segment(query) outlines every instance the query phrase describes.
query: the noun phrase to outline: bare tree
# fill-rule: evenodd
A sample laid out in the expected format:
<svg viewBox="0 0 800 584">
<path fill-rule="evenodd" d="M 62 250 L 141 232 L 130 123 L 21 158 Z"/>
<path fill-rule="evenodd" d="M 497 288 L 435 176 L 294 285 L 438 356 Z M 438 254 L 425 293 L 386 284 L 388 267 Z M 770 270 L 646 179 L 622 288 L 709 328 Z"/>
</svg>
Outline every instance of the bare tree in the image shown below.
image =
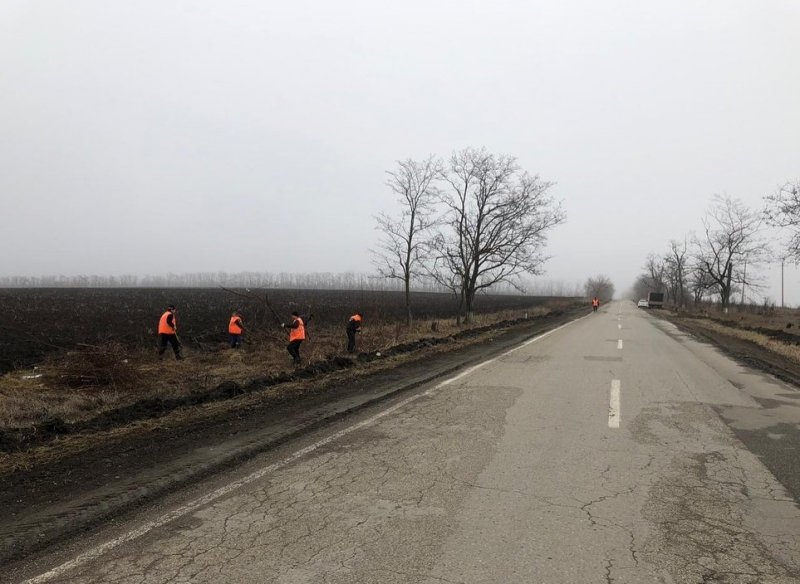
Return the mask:
<svg viewBox="0 0 800 584">
<path fill-rule="evenodd" d="M 407 318 L 407 325 L 411 327 L 413 319 L 411 303 L 411 279 L 420 273 L 424 248 L 423 233 L 430 228 L 433 222 L 436 189 L 434 183 L 441 170 L 441 163 L 432 155 L 422 161 L 416 161 L 409 159 L 398 161 L 396 169 L 388 172 L 389 177 L 387 184 L 398 197 L 402 210 L 399 218 L 393 218 L 384 213 L 376 217 L 377 227 L 384 233 L 378 245 L 378 250 L 373 250 L 373 261 L 380 275 L 386 278 L 402 280 L 404 287 Z"/>
<path fill-rule="evenodd" d="M 485 149 L 468 148 L 452 154 L 441 174 L 447 190 L 439 197 L 447 210 L 442 220 L 445 230 L 436 236 L 434 246 L 437 252 L 434 260 L 440 275 L 459 288 L 459 316 L 462 310 L 467 322 L 473 320 L 473 304 L 476 293 L 500 282 L 516 283 L 516 278 L 525 273 L 539 275 L 546 258 L 543 254 L 547 231 L 566 219 L 560 205 L 546 194 L 552 185 L 522 170 L 515 157 L 491 154 Z"/>
<path fill-rule="evenodd" d="M 770 225 L 787 229 L 790 233 L 790 238 L 787 247 L 789 254 L 796 261 L 800 260 L 800 179 L 794 182 L 788 182 L 781 186 L 776 193 L 765 197 L 766 206 L 764 212 L 765 218 Z"/>
<path fill-rule="evenodd" d="M 687 241 L 684 239 L 683 243 L 676 240 L 670 240 L 670 250 L 665 256 L 663 261 L 665 278 L 668 284 L 670 295 L 674 304 L 680 307 L 685 306 L 685 290 L 687 274 L 688 250 Z"/>
<path fill-rule="evenodd" d="M 666 268 L 664 258 L 654 253 L 649 253 L 644 268 L 648 281 L 648 285 L 651 291 L 665 291 L 666 287 L 665 279 L 666 273 Z"/>
<path fill-rule="evenodd" d="M 699 304 L 706 295 L 716 293 L 716 282 L 696 263 L 689 266 L 688 271 L 687 286 L 691 293 L 694 306 Z"/>
<path fill-rule="evenodd" d="M 586 296 L 590 298 L 596 297 L 604 303 L 610 301 L 613 297 L 615 288 L 610 278 L 604 275 L 600 275 L 588 278 L 584 286 Z"/>
<path fill-rule="evenodd" d="M 709 210 L 703 220 L 704 229 L 701 236 L 695 236 L 693 243 L 694 259 L 697 267 L 714 285 L 720 297 L 721 306 L 724 310 L 729 306 L 732 292 L 736 285 L 747 285 L 751 283 L 746 276 L 746 267 L 749 263 L 751 268 L 768 257 L 768 246 L 761 236 L 763 217 L 745 206 L 741 201 L 725 196 L 715 196 Z"/>
</svg>

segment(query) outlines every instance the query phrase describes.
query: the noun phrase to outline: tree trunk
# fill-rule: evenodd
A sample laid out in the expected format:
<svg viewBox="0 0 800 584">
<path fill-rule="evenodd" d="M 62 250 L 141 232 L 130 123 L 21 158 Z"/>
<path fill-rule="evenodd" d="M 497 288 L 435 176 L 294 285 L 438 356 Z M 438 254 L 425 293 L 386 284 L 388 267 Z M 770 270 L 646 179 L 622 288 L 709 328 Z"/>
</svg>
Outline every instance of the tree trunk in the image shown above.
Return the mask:
<svg viewBox="0 0 800 584">
<path fill-rule="evenodd" d="M 459 302 L 457 310 L 456 325 L 461 327 L 462 321 L 462 312 L 464 305 L 464 292 L 462 291 L 459 296 Z"/>
<path fill-rule="evenodd" d="M 411 302 L 410 282 L 410 278 L 408 275 L 405 279 L 405 302 L 406 306 L 407 320 L 406 324 L 409 329 L 412 327 L 413 319 L 412 315 Z"/>
<path fill-rule="evenodd" d="M 465 324 L 471 324 L 474 320 L 473 306 L 475 293 L 474 291 L 467 291 L 465 295 Z"/>
</svg>

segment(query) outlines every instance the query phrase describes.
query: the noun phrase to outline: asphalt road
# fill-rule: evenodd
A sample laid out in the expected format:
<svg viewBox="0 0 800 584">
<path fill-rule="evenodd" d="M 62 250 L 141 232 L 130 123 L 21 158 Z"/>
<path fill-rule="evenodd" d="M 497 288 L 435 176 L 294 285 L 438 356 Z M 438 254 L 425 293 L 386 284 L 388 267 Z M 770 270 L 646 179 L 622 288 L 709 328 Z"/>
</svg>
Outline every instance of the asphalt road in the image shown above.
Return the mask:
<svg viewBox="0 0 800 584">
<path fill-rule="evenodd" d="M 19 578 L 38 575 L 30 582 L 143 583 L 455 583 L 791 583 L 800 581 L 800 513 L 793 497 L 748 447 L 748 437 L 782 448 L 782 435 L 769 432 L 776 424 L 800 427 L 797 389 L 737 364 L 628 303 L 615 303 L 472 369 L 322 430 L 252 461 L 234 473 L 203 484 L 89 540 L 75 542 L 18 573 Z M 783 471 L 788 476 L 796 472 L 789 455 Z"/>
</svg>

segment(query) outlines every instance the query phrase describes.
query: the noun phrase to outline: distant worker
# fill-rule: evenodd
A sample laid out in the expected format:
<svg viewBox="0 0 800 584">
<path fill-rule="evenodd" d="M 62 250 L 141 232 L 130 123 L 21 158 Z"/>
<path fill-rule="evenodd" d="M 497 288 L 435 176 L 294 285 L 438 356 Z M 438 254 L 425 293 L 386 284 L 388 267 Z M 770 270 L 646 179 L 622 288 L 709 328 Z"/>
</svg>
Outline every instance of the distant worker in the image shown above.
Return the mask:
<svg viewBox="0 0 800 584">
<path fill-rule="evenodd" d="M 161 316 L 158 327 L 159 345 L 158 351 L 159 359 L 162 358 L 168 344 L 171 345 L 177 360 L 182 360 L 181 349 L 181 345 L 177 335 L 176 307 L 173 305 L 169 305 L 166 310 Z"/>
<path fill-rule="evenodd" d="M 360 312 L 356 312 L 353 316 L 351 316 L 347 324 L 346 331 L 348 340 L 347 353 L 354 353 L 356 348 L 356 334 L 362 331 L 361 330 L 362 316 Z"/>
<path fill-rule="evenodd" d="M 597 312 L 598 309 L 600 305 L 600 301 L 598 297 L 595 296 L 592 300 L 591 302 L 593 310 L 593 312 Z"/>
<path fill-rule="evenodd" d="M 301 343 L 306 339 L 304 322 L 297 311 L 292 312 L 292 322 L 287 324 L 282 322 L 281 327 L 290 329 L 289 333 L 287 349 L 293 360 L 296 366 L 301 362 L 299 350 Z"/>
<path fill-rule="evenodd" d="M 228 327 L 229 339 L 231 348 L 236 349 L 241 346 L 242 339 L 242 335 L 245 329 L 239 311 L 234 311 L 231 316 Z"/>
</svg>

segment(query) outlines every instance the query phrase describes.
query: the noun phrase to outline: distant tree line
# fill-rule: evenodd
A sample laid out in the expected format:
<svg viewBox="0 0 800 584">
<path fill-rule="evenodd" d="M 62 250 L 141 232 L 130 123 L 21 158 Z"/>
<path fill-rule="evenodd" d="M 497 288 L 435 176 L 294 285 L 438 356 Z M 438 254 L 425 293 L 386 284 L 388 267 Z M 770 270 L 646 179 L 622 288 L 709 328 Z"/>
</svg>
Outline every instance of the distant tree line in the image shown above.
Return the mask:
<svg viewBox="0 0 800 584">
<path fill-rule="evenodd" d="M 373 274 L 352 272 L 330 273 L 208 272 L 172 273 L 160 275 L 118 275 L 114 276 L 92 275 L 0 276 L 0 288 L 210 288 L 219 287 L 238 288 L 332 290 L 363 290 L 390 291 L 403 289 L 402 283 Z M 525 290 L 529 295 L 572 297 L 581 295 L 581 284 L 550 280 L 538 280 L 525 283 Z M 451 292 L 431 277 L 423 276 L 414 281 L 414 290 L 421 292 Z M 500 284 L 491 291 L 498 294 L 519 294 L 519 289 L 509 284 Z"/>
<path fill-rule="evenodd" d="M 775 193 L 764 196 L 764 207 L 760 209 L 749 208 L 740 200 L 725 196 L 715 195 L 702 219 L 702 229 L 671 241 L 666 252 L 649 254 L 632 290 L 633 298 L 644 298 L 650 290 L 664 292 L 667 301 L 678 307 L 709 301 L 718 303 L 723 310 L 735 303 L 752 303 L 764 288 L 759 270 L 771 262 L 800 261 L 800 180 L 782 185 Z"/>
<path fill-rule="evenodd" d="M 373 252 L 374 262 L 379 273 L 387 279 L 401 282 L 406 296 L 407 325 L 411 325 L 413 319 L 411 293 L 417 282 L 430 279 L 453 294 L 458 306 L 458 318 L 470 322 L 473 317 L 473 305 L 476 294 L 505 285 L 523 291 L 522 277 L 539 275 L 547 258 L 544 254 L 547 233 L 566 219 L 560 203 L 548 194 L 552 184 L 523 170 L 514 156 L 492 154 L 485 149 L 465 148 L 444 159 L 432 155 L 421 161 L 409 159 L 398 161 L 396 167 L 388 172 L 387 184 L 400 203 L 401 211 L 396 215 L 381 214 L 377 218 L 377 227 L 382 234 L 379 244 Z"/>
</svg>

